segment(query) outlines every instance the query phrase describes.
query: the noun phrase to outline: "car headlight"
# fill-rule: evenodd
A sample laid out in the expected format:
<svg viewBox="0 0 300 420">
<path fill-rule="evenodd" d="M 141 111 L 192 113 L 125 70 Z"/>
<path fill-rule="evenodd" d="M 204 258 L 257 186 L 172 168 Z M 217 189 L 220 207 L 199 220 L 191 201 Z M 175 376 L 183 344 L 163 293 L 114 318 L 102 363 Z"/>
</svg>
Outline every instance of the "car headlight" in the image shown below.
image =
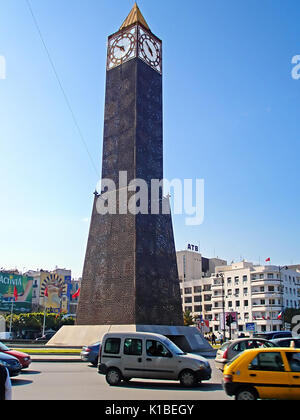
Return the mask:
<svg viewBox="0 0 300 420">
<path fill-rule="evenodd" d="M 199 362 L 198 366 L 200 370 L 201 369 L 202 369 L 206 368 L 206 364 L 203 362 Z"/>
<path fill-rule="evenodd" d="M 206 368 L 206 369 L 210 368 L 210 366 L 208 362 L 199 362 L 199 368 L 202 369 Z"/>
</svg>

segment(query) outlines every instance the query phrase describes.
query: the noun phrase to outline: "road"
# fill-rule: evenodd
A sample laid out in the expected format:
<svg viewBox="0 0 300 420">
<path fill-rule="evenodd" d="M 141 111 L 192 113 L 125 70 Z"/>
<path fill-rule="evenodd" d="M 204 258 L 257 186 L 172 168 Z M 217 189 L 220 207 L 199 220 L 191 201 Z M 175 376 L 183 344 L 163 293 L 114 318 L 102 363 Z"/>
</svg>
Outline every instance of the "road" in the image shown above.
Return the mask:
<svg viewBox="0 0 300 420">
<path fill-rule="evenodd" d="M 38 362 L 33 362 L 30 368 L 17 377 L 12 379 L 13 391 L 13 400 L 107 400 L 111 401 L 138 400 L 181 400 L 224 400 L 229 399 L 222 388 L 221 381 L 222 374 L 215 369 L 213 360 L 210 360 L 213 371 L 211 380 L 203 382 L 199 387 L 191 389 L 185 389 L 178 382 L 134 379 L 128 383 L 123 383 L 118 387 L 110 387 L 106 382 L 105 377 L 97 373 L 97 369 L 91 366 L 87 363 L 72 363 L 68 362 L 60 363 Z"/>
</svg>

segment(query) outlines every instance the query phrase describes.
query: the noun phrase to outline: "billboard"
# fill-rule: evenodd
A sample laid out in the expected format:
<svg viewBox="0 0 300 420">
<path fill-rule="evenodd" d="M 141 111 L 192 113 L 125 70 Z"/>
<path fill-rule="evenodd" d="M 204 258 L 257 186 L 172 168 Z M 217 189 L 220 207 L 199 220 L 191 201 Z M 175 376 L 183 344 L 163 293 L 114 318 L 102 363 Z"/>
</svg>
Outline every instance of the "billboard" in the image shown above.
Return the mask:
<svg viewBox="0 0 300 420">
<path fill-rule="evenodd" d="M 14 308 L 13 306 L 14 313 L 27 313 L 31 312 L 32 304 L 32 300 L 33 278 L 20 275 L 13 274 L 1 272 L 0 275 L 0 312 L 11 312 L 12 302 L 14 302 Z M 14 294 L 14 288 L 16 287 L 18 295 L 17 301 L 15 303 Z"/>
<path fill-rule="evenodd" d="M 65 312 L 69 312 L 70 290 L 71 276 L 65 276 L 54 273 L 42 272 L 40 278 L 40 304 L 49 312 L 56 313 Z"/>
</svg>

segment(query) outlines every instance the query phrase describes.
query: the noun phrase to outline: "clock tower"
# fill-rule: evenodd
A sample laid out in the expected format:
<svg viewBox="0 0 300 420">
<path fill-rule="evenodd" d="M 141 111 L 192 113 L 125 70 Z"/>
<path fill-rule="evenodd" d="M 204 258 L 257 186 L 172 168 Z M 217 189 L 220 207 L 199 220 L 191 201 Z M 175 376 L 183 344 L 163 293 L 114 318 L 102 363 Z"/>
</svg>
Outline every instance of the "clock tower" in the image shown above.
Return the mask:
<svg viewBox="0 0 300 420">
<path fill-rule="evenodd" d="M 115 214 L 98 214 L 97 201 L 102 199 L 105 191 L 99 191 L 95 196 L 82 279 L 81 291 L 77 314 L 77 325 L 158 325 L 179 326 L 183 325 L 182 309 L 171 215 L 162 213 L 161 205 L 164 200 L 161 191 L 159 196 L 160 210 L 152 215 L 150 202 L 146 214 L 120 211 L 119 204 Z M 163 180 L 163 132 L 162 91 L 162 42 L 151 31 L 136 3 L 118 31 L 108 38 L 106 89 L 103 143 L 102 179 L 113 180 L 118 198 L 120 191 L 128 200 L 133 195 L 120 182 L 120 173 L 125 174 L 129 184 L 133 180 L 143 180 L 151 191 L 151 180 Z"/>
</svg>

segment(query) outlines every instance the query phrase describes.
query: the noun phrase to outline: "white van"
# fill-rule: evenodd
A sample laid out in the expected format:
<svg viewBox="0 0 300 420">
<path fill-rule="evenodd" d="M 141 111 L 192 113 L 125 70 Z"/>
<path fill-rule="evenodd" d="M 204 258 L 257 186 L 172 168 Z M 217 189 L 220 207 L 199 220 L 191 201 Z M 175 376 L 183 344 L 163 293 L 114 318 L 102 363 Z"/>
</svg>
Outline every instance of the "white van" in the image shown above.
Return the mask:
<svg viewBox="0 0 300 420">
<path fill-rule="evenodd" d="M 133 332 L 135 333 L 109 333 L 104 335 L 100 351 L 98 370 L 100 374 L 106 375 L 106 379 L 109 385 L 114 386 L 118 385 L 122 380 L 128 381 L 132 378 L 163 379 L 166 380 L 179 380 L 184 387 L 191 387 L 203 380 L 209 380 L 211 377 L 211 368 L 209 362 L 203 357 L 197 355 L 185 353 L 170 340 L 164 336 L 159 334 L 151 333 Z"/>
</svg>

